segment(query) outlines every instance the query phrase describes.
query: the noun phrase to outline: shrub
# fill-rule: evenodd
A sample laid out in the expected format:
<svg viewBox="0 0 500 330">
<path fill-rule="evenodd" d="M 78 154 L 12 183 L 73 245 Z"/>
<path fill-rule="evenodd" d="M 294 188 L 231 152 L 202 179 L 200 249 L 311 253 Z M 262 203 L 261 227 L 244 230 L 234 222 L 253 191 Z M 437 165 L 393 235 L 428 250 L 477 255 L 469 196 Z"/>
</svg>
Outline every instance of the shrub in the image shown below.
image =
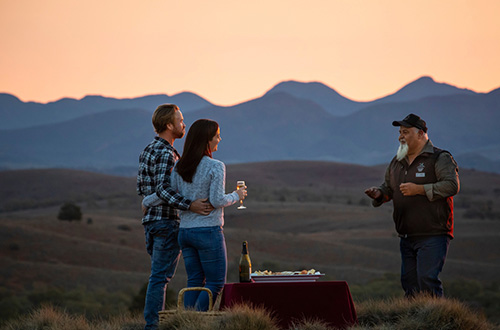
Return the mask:
<svg viewBox="0 0 500 330">
<path fill-rule="evenodd" d="M 131 231 L 132 229 L 129 225 L 124 224 L 118 225 L 117 229 L 118 228 L 120 230 L 127 231 Z"/>
<path fill-rule="evenodd" d="M 121 315 L 109 320 L 100 320 L 91 322 L 81 315 L 71 315 L 62 310 L 52 306 L 46 305 L 21 318 L 7 322 L 2 328 L 2 330 L 24 330 L 39 329 L 62 330 L 95 330 L 99 329 L 114 330 L 142 330 L 144 326 L 142 319 L 138 316 L 129 316 Z"/>
<path fill-rule="evenodd" d="M 479 315 L 457 300 L 444 298 L 433 298 L 425 295 L 421 295 L 413 299 L 400 298 L 382 301 L 375 301 L 371 300 L 357 305 L 357 311 L 359 326 L 364 327 L 370 327 L 379 329 L 383 327 L 397 329 L 407 330 L 420 329 L 440 329 L 444 330 L 448 329 L 475 330 L 488 330 L 494 328 L 491 324 L 487 322 L 484 315 Z"/>
<path fill-rule="evenodd" d="M 160 330 L 172 329 L 187 330 L 275 330 L 279 330 L 269 313 L 263 309 L 253 307 L 246 305 L 237 305 L 220 315 L 213 315 L 190 311 L 181 311 L 168 315 L 160 325 Z"/>
<path fill-rule="evenodd" d="M 331 327 L 330 327 L 325 323 L 321 321 L 315 320 L 304 320 L 302 321 L 297 323 L 293 322 L 288 330 L 331 330 Z"/>
<path fill-rule="evenodd" d="M 245 305 L 237 305 L 230 309 L 230 312 L 225 314 L 219 321 L 213 329 L 232 330 L 244 330 L 248 329 L 269 330 L 278 330 L 278 328 L 270 313 L 264 309 Z"/>
<path fill-rule="evenodd" d="M 76 220 L 81 220 L 82 218 L 82 213 L 80 207 L 70 202 L 65 202 L 61 207 L 58 215 L 58 219 L 61 220 L 65 220 L 69 221 Z"/>
<path fill-rule="evenodd" d="M 53 307 L 49 306 L 45 306 L 18 320 L 8 322 L 4 328 L 6 330 L 17 330 L 40 329 L 47 329 L 60 330 L 64 329 L 87 330 L 91 330 L 90 326 L 83 316 L 73 316 L 60 311 Z"/>
</svg>

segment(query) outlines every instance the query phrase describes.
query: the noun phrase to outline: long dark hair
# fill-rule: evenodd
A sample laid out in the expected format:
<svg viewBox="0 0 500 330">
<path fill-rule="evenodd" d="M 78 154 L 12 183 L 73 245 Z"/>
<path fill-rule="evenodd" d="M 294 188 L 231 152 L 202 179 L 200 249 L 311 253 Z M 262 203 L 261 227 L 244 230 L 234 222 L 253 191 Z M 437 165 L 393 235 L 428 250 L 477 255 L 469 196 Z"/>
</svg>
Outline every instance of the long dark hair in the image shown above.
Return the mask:
<svg viewBox="0 0 500 330">
<path fill-rule="evenodd" d="M 209 146 L 209 143 L 216 134 L 219 127 L 218 123 L 212 120 L 206 119 L 199 119 L 192 124 L 186 137 L 182 156 L 176 166 L 176 170 L 184 181 L 191 183 L 197 167 L 204 155 L 212 157 L 212 153 Z"/>
</svg>

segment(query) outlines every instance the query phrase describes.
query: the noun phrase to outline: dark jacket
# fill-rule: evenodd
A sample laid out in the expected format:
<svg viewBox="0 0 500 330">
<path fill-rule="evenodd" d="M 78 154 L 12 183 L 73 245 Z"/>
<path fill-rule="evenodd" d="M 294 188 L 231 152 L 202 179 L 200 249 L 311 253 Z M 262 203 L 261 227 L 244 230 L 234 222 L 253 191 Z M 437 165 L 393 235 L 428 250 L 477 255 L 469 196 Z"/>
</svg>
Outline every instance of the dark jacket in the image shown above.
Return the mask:
<svg viewBox="0 0 500 330">
<path fill-rule="evenodd" d="M 394 157 L 387 169 L 384 183 L 379 187 L 383 196 L 378 200 L 373 201 L 373 206 L 378 206 L 392 199 L 394 206 L 393 218 L 396 230 L 401 237 L 440 235 L 446 234 L 453 238 L 453 197 L 459 190 L 458 166 L 449 152 L 434 147 L 429 140 L 421 152 L 409 166 L 406 159 L 399 161 Z M 427 195 L 403 196 L 399 188 L 400 184 L 407 182 L 423 185 Z"/>
</svg>

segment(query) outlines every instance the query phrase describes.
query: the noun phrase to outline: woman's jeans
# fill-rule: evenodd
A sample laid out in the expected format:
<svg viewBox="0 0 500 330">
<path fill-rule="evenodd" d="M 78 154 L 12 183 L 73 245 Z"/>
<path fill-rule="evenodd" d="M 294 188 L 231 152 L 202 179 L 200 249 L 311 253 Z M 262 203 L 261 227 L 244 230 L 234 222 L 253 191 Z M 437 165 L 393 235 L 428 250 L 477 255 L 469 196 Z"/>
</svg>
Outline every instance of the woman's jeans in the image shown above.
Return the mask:
<svg viewBox="0 0 500 330">
<path fill-rule="evenodd" d="M 226 246 L 222 227 L 216 225 L 215 227 L 181 228 L 179 232 L 179 244 L 181 248 L 187 274 L 187 287 L 205 287 L 211 290 L 213 297 L 213 304 L 222 290 L 226 280 L 227 263 Z M 194 309 L 198 311 L 207 311 L 209 306 L 208 294 L 203 291 L 186 291 L 184 298 L 184 304 L 186 309 Z"/>
<path fill-rule="evenodd" d="M 164 301 L 166 286 L 174 275 L 180 256 L 180 249 L 178 243 L 178 238 L 179 222 L 175 220 L 160 220 L 145 223 L 144 226 L 146 242 L 146 248 L 151 257 L 151 274 L 149 280 L 146 297 L 144 312 L 144 316 L 146 323 L 145 329 L 158 329 L 159 316 L 158 312 L 164 308 Z"/>
<path fill-rule="evenodd" d="M 402 261 L 401 274 L 401 283 L 407 297 L 411 297 L 420 292 L 426 292 L 436 297 L 443 297 L 443 288 L 441 280 L 438 277 L 443 268 L 449 247 L 450 237 L 445 234 L 440 236 L 416 237 L 401 238 L 400 243 L 400 248 Z"/>
</svg>

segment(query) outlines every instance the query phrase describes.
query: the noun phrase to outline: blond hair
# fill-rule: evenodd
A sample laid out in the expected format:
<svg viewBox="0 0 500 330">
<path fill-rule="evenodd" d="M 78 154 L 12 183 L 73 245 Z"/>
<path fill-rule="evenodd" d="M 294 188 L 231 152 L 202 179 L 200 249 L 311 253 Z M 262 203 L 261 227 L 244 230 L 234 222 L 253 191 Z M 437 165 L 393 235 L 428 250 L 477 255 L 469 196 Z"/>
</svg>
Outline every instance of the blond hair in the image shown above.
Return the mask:
<svg viewBox="0 0 500 330">
<path fill-rule="evenodd" d="M 154 112 L 152 118 L 152 123 L 154 127 L 156 133 L 159 134 L 166 130 L 169 123 L 173 123 L 173 119 L 175 112 L 180 109 L 177 105 L 173 104 L 163 104 L 158 106 Z"/>
</svg>

